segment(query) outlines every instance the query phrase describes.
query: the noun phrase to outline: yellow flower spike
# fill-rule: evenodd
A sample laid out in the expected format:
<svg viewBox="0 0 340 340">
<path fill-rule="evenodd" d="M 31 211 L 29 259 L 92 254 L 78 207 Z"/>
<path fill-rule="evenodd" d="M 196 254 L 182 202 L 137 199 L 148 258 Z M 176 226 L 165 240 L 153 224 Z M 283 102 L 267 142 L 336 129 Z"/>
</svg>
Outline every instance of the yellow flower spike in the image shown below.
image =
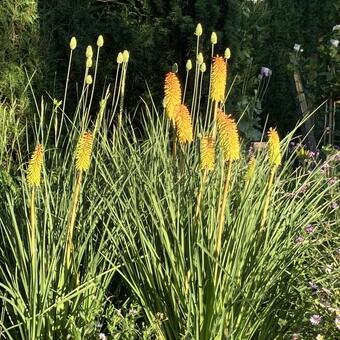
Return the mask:
<svg viewBox="0 0 340 340">
<path fill-rule="evenodd" d="M 224 159 L 227 161 L 234 161 L 240 159 L 240 147 L 239 136 L 236 124 L 233 118 L 229 115 L 227 116 L 223 111 L 219 110 L 217 114 L 217 123 L 220 139 L 221 146 L 224 154 Z"/>
<path fill-rule="evenodd" d="M 72 37 L 70 41 L 70 48 L 72 51 L 76 49 L 77 45 L 77 41 L 75 37 Z"/>
<path fill-rule="evenodd" d="M 186 71 L 190 71 L 192 68 L 192 62 L 189 58 L 186 63 Z"/>
<path fill-rule="evenodd" d="M 91 75 L 87 75 L 86 79 L 85 80 L 85 81 L 87 85 L 91 85 L 93 82 L 92 76 Z"/>
<path fill-rule="evenodd" d="M 175 118 L 175 122 L 176 126 L 177 134 L 178 141 L 182 144 L 189 143 L 193 141 L 193 131 L 191 117 L 188 109 L 185 104 L 181 104 L 178 112 Z"/>
<path fill-rule="evenodd" d="M 86 61 L 86 68 L 91 68 L 93 64 L 93 62 L 92 58 L 87 58 Z"/>
<path fill-rule="evenodd" d="M 99 35 L 97 41 L 97 45 L 100 49 L 104 44 L 104 39 L 102 35 Z"/>
<path fill-rule="evenodd" d="M 277 129 L 270 128 L 268 132 L 268 151 L 269 161 L 272 166 L 275 167 L 279 166 L 281 164 L 281 160 L 280 141 L 279 136 L 276 130 Z"/>
<path fill-rule="evenodd" d="M 121 64 L 123 61 L 123 56 L 122 52 L 119 52 L 117 56 L 117 60 L 116 58 L 117 64 Z"/>
<path fill-rule="evenodd" d="M 181 87 L 180 83 L 176 74 L 172 72 L 166 73 L 164 89 L 165 93 L 165 98 L 164 98 L 166 113 L 171 122 L 174 123 L 175 121 L 176 115 L 180 108 L 181 102 Z"/>
<path fill-rule="evenodd" d="M 247 169 L 246 173 L 245 178 L 246 181 L 250 181 L 253 177 L 255 172 L 256 164 L 256 158 L 253 156 L 251 156 L 249 160 Z"/>
<path fill-rule="evenodd" d="M 213 137 L 207 136 L 203 136 L 201 140 L 200 146 L 201 162 L 201 169 L 204 170 L 210 171 L 214 170 L 215 160 L 215 141 Z"/>
<path fill-rule="evenodd" d="M 210 95 L 211 99 L 217 102 L 223 102 L 225 96 L 225 92 L 227 79 L 227 66 L 225 61 L 223 57 L 218 56 L 213 58 L 213 62 L 211 80 L 211 91 Z"/>
<path fill-rule="evenodd" d="M 84 132 L 82 136 L 79 139 L 77 146 L 75 155 L 76 163 L 76 169 L 79 171 L 86 171 L 89 169 L 93 143 L 93 136 L 91 132 Z"/>
<path fill-rule="evenodd" d="M 215 45 L 216 43 L 217 45 L 217 36 L 216 32 L 212 32 L 211 37 L 210 41 L 211 39 L 211 44 Z"/>
<path fill-rule="evenodd" d="M 43 160 L 43 145 L 41 144 L 37 144 L 34 152 L 33 153 L 28 165 L 27 176 L 27 181 L 29 185 L 33 187 L 36 186 L 40 186 L 41 176 L 41 171 Z"/>
<path fill-rule="evenodd" d="M 196 34 L 199 38 L 203 33 L 203 29 L 201 24 L 199 23 L 198 23 L 195 30 L 195 36 Z"/>
<path fill-rule="evenodd" d="M 93 52 L 92 47 L 90 44 L 88 47 L 87 45 L 86 54 L 86 58 L 92 58 L 93 56 Z"/>
</svg>

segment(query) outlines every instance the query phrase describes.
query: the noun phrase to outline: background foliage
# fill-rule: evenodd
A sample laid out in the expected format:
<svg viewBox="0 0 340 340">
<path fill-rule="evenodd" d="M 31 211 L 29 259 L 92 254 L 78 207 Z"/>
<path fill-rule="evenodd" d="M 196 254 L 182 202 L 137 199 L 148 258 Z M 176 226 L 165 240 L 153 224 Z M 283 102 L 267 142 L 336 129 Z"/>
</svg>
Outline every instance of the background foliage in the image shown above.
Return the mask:
<svg viewBox="0 0 340 340">
<path fill-rule="evenodd" d="M 128 85 L 128 108 L 133 109 L 139 96 L 146 94 L 146 80 L 154 96 L 160 97 L 164 73 L 170 69 L 172 64 L 177 62 L 182 72 L 190 52 L 194 49 L 195 40 L 192 34 L 197 23 L 201 22 L 204 28 L 206 46 L 208 50 L 210 33 L 216 30 L 221 45 L 232 49 L 232 70 L 231 79 L 237 74 L 238 78 L 231 96 L 231 106 L 239 102 L 236 114 L 240 114 L 246 108 L 258 85 L 257 76 L 262 65 L 269 67 L 273 73 L 263 105 L 258 104 L 256 112 L 247 117 L 251 124 L 263 124 L 268 113 L 271 122 L 285 132 L 294 125 L 298 117 L 295 90 L 289 63 L 289 55 L 295 42 L 302 45 L 304 49 L 302 65 L 303 81 L 306 89 L 309 106 L 313 109 L 329 96 L 330 86 L 321 93 L 331 60 L 325 56 L 325 49 L 329 48 L 329 39 L 333 26 L 339 22 L 339 3 L 334 0 L 321 1 L 315 0 L 288 0 L 283 2 L 278 0 L 230 0 L 226 1 L 214 0 L 131 0 L 127 1 L 109 0 L 48 1 L 26 0 L 5 0 L 0 3 L 0 22 L 4 33 L 1 37 L 0 66 L 1 77 L 0 86 L 1 97 L 9 100 L 15 94 L 20 100 L 21 113 L 27 108 L 28 100 L 25 90 L 26 79 L 25 68 L 31 74 L 36 71 L 34 79 L 36 90 L 47 87 L 55 97 L 61 97 L 61 89 L 67 68 L 68 42 L 71 36 L 76 36 L 83 46 L 93 43 L 99 33 L 104 35 L 106 47 L 102 55 L 105 61 L 101 66 L 106 78 L 99 79 L 100 83 L 114 80 L 112 70 L 119 47 L 131 51 L 130 71 L 135 75 Z M 77 66 L 71 75 L 71 80 L 79 80 L 84 58 L 78 55 Z M 250 140 L 257 136 L 248 131 Z M 340 55 L 335 49 L 332 57 Z M 221 55 L 224 50 L 217 50 Z"/>
</svg>

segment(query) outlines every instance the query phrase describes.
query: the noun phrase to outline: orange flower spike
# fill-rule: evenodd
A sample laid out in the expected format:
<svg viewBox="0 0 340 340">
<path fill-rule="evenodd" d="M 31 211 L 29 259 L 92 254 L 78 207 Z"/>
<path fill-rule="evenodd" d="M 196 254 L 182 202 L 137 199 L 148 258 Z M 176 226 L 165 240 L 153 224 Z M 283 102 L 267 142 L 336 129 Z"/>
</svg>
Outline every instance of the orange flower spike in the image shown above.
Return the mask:
<svg viewBox="0 0 340 340">
<path fill-rule="evenodd" d="M 280 141 L 279 136 L 276 130 L 277 129 L 270 128 L 268 132 L 268 136 L 269 156 L 269 162 L 273 167 L 277 167 L 281 164 L 281 160 L 282 158 L 280 148 Z"/>
<path fill-rule="evenodd" d="M 179 110 L 180 110 L 181 100 L 181 86 L 178 78 L 176 74 L 172 72 L 166 73 L 164 89 L 165 93 L 165 107 L 166 113 L 168 117 L 173 124 L 175 123 L 176 116 Z"/>
<path fill-rule="evenodd" d="M 215 158 L 215 142 L 214 138 L 207 136 L 203 136 L 201 140 L 201 145 L 200 143 L 201 149 L 201 169 L 204 170 L 210 171 L 214 170 Z"/>
<path fill-rule="evenodd" d="M 212 72 L 211 77 L 211 91 L 210 95 L 211 99 L 217 102 L 223 102 L 225 97 L 225 92 L 227 80 L 227 66 L 226 62 L 223 57 L 222 57 L 217 56 L 213 58 Z"/>
<path fill-rule="evenodd" d="M 41 174 L 42 165 L 43 161 L 43 155 L 44 151 L 43 146 L 42 144 L 37 144 L 34 152 L 33 153 L 28 165 L 27 176 L 27 181 L 30 186 L 40 186 Z"/>
<path fill-rule="evenodd" d="M 223 111 L 219 110 L 217 114 L 217 123 L 220 137 L 220 141 L 221 145 L 224 155 L 224 159 L 227 161 L 234 161 L 240 159 L 240 147 L 239 136 L 236 124 L 234 120 L 230 115 L 226 115 Z"/>
<path fill-rule="evenodd" d="M 185 104 L 181 104 L 178 112 L 175 118 L 175 122 L 177 131 L 177 137 L 180 143 L 182 144 L 189 143 L 193 141 L 193 131 L 191 117 L 188 109 Z"/>
</svg>

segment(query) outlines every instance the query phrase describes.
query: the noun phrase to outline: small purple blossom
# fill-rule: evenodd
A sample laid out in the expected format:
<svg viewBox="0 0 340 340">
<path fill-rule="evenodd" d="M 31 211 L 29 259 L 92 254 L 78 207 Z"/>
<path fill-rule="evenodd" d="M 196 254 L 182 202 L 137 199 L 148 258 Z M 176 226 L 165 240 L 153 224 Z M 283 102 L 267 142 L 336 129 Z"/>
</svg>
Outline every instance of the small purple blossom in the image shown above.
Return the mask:
<svg viewBox="0 0 340 340">
<path fill-rule="evenodd" d="M 261 67 L 261 71 L 260 73 L 263 77 L 267 77 L 271 76 L 272 72 L 269 68 L 265 67 Z"/>
<path fill-rule="evenodd" d="M 302 236 L 298 236 L 297 238 L 296 236 L 295 243 L 300 244 L 304 242 L 304 238 Z"/>
<path fill-rule="evenodd" d="M 334 209 L 338 209 L 339 206 L 337 202 L 332 202 L 331 204 L 331 208 Z"/>
<path fill-rule="evenodd" d="M 316 314 L 312 315 L 310 318 L 310 322 L 314 325 L 319 325 L 321 323 L 322 319 L 322 317 L 320 315 Z"/>
<path fill-rule="evenodd" d="M 333 185 L 337 183 L 337 178 L 335 177 L 330 178 L 328 179 L 328 183 L 329 185 Z"/>
<path fill-rule="evenodd" d="M 325 163 L 322 164 L 320 168 L 322 171 L 326 171 L 330 169 L 330 165 L 329 164 L 325 162 Z"/>
<path fill-rule="evenodd" d="M 309 282 L 309 285 L 311 289 L 313 294 L 316 294 L 317 293 L 319 288 L 317 284 L 313 282 Z"/>
<path fill-rule="evenodd" d="M 306 233 L 311 234 L 309 233 L 313 233 L 315 229 L 313 225 L 312 224 L 308 224 L 305 228 Z"/>
<path fill-rule="evenodd" d="M 298 189 L 298 193 L 304 194 L 308 190 L 309 186 L 310 185 L 303 185 Z"/>
</svg>

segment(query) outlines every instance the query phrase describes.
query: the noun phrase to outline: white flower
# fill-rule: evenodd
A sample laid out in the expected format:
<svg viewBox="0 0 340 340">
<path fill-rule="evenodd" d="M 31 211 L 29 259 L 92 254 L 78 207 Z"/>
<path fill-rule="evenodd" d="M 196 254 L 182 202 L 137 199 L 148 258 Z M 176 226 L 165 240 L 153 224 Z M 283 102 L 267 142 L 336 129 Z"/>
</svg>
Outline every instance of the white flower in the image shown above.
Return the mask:
<svg viewBox="0 0 340 340">
<path fill-rule="evenodd" d="M 330 39 L 330 43 L 335 47 L 337 48 L 339 45 L 339 40 L 337 39 Z"/>
<path fill-rule="evenodd" d="M 301 48 L 301 45 L 296 43 L 295 42 L 293 49 L 294 47 L 294 50 L 298 52 Z"/>
<path fill-rule="evenodd" d="M 338 24 L 339 25 L 335 25 L 332 30 L 335 31 L 336 30 L 340 30 L 340 25 Z"/>
<path fill-rule="evenodd" d="M 340 330 L 340 316 L 338 316 L 335 318 L 335 322 L 336 328 Z"/>
</svg>

